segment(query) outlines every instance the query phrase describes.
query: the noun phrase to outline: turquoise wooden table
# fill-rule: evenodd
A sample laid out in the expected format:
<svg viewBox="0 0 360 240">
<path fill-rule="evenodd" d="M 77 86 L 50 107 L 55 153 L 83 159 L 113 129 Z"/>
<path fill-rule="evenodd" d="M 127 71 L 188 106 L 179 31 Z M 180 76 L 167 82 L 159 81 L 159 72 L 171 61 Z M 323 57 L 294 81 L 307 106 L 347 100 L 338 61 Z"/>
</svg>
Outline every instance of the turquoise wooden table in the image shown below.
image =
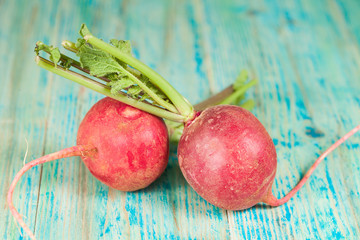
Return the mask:
<svg viewBox="0 0 360 240">
<path fill-rule="evenodd" d="M 0 7 L 0 202 L 0 239 L 23 239 L 9 210 L 5 199 L 11 180 L 22 166 L 28 143 L 27 162 L 43 155 L 74 145 L 78 126 L 88 109 L 103 96 L 37 67 L 34 61 L 33 49 L 37 40 L 60 46 L 63 39 L 76 39 L 81 23 L 86 23 L 93 32 L 107 40 L 113 38 L 132 40 L 135 56 L 159 72 L 194 104 L 229 86 L 242 68 L 248 69 L 252 77 L 260 80 L 247 94 L 257 102 L 253 112 L 267 128 L 274 141 L 278 154 L 278 167 L 273 190 L 276 197 L 282 197 L 296 184 L 320 153 L 360 122 L 360 1 L 352 0 L 302 0 L 280 1 L 267 0 L 245 1 L 137 1 L 102 1 L 98 0 L 80 1 L 42 1 L 0 0 Z M 35 167 L 23 176 L 14 193 L 14 203 L 38 239 L 360 239 L 360 134 L 356 134 L 321 163 L 305 186 L 285 205 L 275 208 L 269 208 L 261 205 L 242 211 L 225 211 L 206 202 L 187 184 L 179 169 L 176 154 L 176 145 L 171 145 L 169 164 L 164 174 L 147 189 L 130 193 L 115 191 L 102 184 L 93 177 L 77 156 Z"/>
</svg>

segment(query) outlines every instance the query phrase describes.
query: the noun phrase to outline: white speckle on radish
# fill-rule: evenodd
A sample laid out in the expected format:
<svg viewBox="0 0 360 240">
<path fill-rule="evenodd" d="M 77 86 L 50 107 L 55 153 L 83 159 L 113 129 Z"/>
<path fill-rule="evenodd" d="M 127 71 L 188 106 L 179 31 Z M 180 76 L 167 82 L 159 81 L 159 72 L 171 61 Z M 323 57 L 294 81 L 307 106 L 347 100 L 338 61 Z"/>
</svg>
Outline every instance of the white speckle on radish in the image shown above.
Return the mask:
<svg viewBox="0 0 360 240">
<path fill-rule="evenodd" d="M 123 110 L 121 114 L 123 116 L 127 118 L 134 118 L 138 116 L 139 115 L 139 111 L 137 109 L 129 107 L 125 107 L 127 108 Z"/>
</svg>

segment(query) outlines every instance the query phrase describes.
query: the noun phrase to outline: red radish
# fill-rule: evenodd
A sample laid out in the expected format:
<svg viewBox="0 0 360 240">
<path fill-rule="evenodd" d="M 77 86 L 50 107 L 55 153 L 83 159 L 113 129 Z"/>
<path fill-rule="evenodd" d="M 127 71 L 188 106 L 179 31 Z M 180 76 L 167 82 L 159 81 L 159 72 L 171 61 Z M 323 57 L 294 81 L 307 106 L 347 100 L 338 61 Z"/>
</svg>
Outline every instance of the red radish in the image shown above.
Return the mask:
<svg viewBox="0 0 360 240">
<path fill-rule="evenodd" d="M 99 180 L 110 187 L 123 191 L 133 191 L 147 187 L 160 176 L 165 169 L 168 162 L 168 135 L 166 127 L 162 119 L 110 98 L 104 98 L 95 104 L 86 115 L 79 127 L 77 138 L 77 146 L 71 147 L 42 157 L 26 164 L 16 175 L 10 187 L 7 198 L 10 209 L 15 218 L 30 236 L 33 240 L 35 238 L 31 231 L 26 225 L 12 203 L 12 194 L 17 183 L 23 174 L 31 168 L 37 165 L 62 158 L 74 156 L 80 156 L 85 164 L 93 175 Z"/>
<path fill-rule="evenodd" d="M 297 186 L 287 195 L 281 199 L 276 199 L 272 194 L 271 189 L 276 172 L 277 162 L 275 147 L 268 133 L 258 119 L 250 112 L 240 107 L 227 105 L 221 105 L 206 109 L 192 121 L 186 125 L 178 147 L 178 156 L 180 167 L 186 179 L 198 194 L 211 203 L 219 207 L 230 210 L 239 210 L 248 208 L 258 203 L 263 202 L 272 206 L 279 206 L 286 202 L 301 188 L 316 167 L 331 151 L 360 129 L 360 125 L 339 140 L 319 157 Z"/>
<path fill-rule="evenodd" d="M 110 187 L 123 191 L 133 191 L 144 188 L 151 184 L 154 180 L 158 178 L 165 169 L 168 161 L 168 137 L 166 125 L 162 119 L 130 106 L 110 98 L 106 98 L 96 104 L 92 108 L 86 115 L 79 127 L 77 137 L 77 145 L 93 145 L 97 151 L 93 151 L 89 154 L 81 157 L 83 161 L 93 175 L 99 180 Z"/>
</svg>

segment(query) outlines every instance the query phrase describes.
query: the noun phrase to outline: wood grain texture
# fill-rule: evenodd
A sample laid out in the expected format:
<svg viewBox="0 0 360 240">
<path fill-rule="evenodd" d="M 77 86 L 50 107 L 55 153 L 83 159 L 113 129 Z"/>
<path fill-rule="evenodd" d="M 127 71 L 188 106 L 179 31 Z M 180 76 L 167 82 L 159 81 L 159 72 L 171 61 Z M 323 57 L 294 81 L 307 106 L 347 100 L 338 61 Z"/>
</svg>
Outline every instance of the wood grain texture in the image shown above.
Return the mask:
<svg viewBox="0 0 360 240">
<path fill-rule="evenodd" d="M 360 122 L 360 2 L 355 0 L 322 0 L 316 1 L 298 0 L 212 1 L 208 0 L 190 1 L 139 1 L 102 1 L 98 0 L 84 1 L 0 0 L 0 147 L 0 239 L 22 239 L 5 201 L 7 190 L 15 174 L 22 166 L 26 148 L 25 137 L 29 143 L 28 161 L 75 144 L 77 127 L 88 109 L 102 96 L 35 66 L 33 48 L 37 39 L 57 46 L 65 39 L 75 40 L 81 23 L 87 23 L 92 32 L 105 39 L 116 38 L 132 40 L 135 55 L 160 73 L 194 104 L 228 86 L 243 67 L 249 70 L 252 77 L 259 79 L 259 84 L 247 94 L 257 102 L 253 112 L 267 128 L 274 141 L 278 154 L 278 167 L 273 190 L 275 196 L 282 197 L 295 185 L 320 153 L 340 137 Z M 23 176 L 14 193 L 14 203 L 38 239 L 360 239 L 360 137 L 358 133 L 328 157 L 318 168 L 308 182 L 293 199 L 283 206 L 271 208 L 261 205 L 242 211 L 226 211 L 213 206 L 197 195 L 185 181 L 178 166 L 175 144 L 171 146 L 169 164 L 164 174 L 148 188 L 137 192 L 125 193 L 109 189 L 94 178 L 78 158 L 64 159 L 36 167 Z"/>
</svg>

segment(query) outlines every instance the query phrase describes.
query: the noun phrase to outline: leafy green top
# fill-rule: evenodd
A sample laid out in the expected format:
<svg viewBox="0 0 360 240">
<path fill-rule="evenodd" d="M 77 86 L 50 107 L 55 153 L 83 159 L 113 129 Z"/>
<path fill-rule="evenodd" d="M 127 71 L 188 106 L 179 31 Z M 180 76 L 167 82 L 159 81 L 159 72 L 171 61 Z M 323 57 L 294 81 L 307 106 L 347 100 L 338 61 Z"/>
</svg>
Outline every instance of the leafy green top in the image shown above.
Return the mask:
<svg viewBox="0 0 360 240">
<path fill-rule="evenodd" d="M 76 43 L 69 41 L 63 41 L 62 45 L 68 50 L 76 53 L 80 60 L 76 60 L 61 53 L 58 48 L 38 42 L 35 51 L 37 55 L 36 61 L 39 66 L 54 73 L 69 79 L 93 90 L 163 118 L 182 123 L 192 120 L 195 116 L 195 111 L 193 106 L 161 76 L 145 64 L 132 56 L 131 51 L 131 45 L 129 41 L 118 40 L 114 39 L 107 43 L 96 37 L 88 30 L 84 23 L 79 31 L 82 38 L 78 39 Z M 226 99 L 226 102 L 232 102 L 239 99 L 251 84 L 242 82 L 233 95 Z M 50 56 L 51 62 L 39 56 L 41 51 L 47 52 Z"/>
<path fill-rule="evenodd" d="M 113 57 L 112 55 L 89 44 L 84 39 L 79 38 L 75 44 L 76 54 L 79 58 L 79 63 L 83 69 L 88 70 L 91 76 L 102 77 L 108 79 L 107 84 L 110 88 L 112 94 L 117 95 L 124 93 L 133 98 L 141 101 L 146 100 L 153 102 L 157 102 L 149 95 L 152 93 L 167 102 L 170 102 L 166 95 L 149 81 L 149 78 L 141 74 L 137 73 L 132 69 L 125 63 Z M 41 42 L 38 42 L 35 49 L 37 56 L 42 51 L 46 52 L 50 55 L 50 59 L 56 67 L 57 63 L 67 69 L 71 66 L 74 60 L 61 54 L 58 48 L 51 46 L 49 46 Z M 122 53 L 131 55 L 131 46 L 130 41 L 111 39 L 110 44 L 119 49 Z M 150 94 L 142 88 L 142 86 L 146 88 L 145 90 L 149 90 Z"/>
</svg>

